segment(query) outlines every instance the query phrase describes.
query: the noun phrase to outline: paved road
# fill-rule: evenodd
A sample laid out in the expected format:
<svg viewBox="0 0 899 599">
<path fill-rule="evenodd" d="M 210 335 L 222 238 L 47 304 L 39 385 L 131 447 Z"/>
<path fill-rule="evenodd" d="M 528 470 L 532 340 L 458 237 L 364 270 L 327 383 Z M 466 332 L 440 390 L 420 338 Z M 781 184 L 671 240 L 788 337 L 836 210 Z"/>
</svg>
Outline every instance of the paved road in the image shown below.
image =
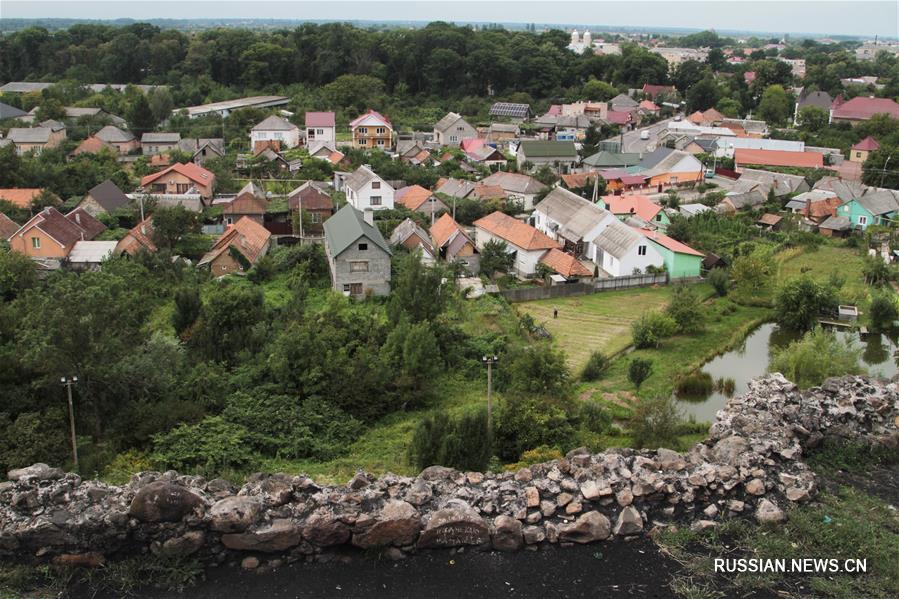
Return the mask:
<svg viewBox="0 0 899 599">
<path fill-rule="evenodd" d="M 537 551 L 524 551 L 512 554 L 467 551 L 453 555 L 448 551 L 430 551 L 396 562 L 357 555 L 348 563 L 337 560 L 329 563 L 295 564 L 264 574 L 242 571 L 237 567 L 224 566 L 210 570 L 205 582 L 182 593 L 151 591 L 139 592 L 136 597 L 146 599 L 248 599 L 252 598 L 291 599 L 309 598 L 374 599 L 454 599 L 507 597 L 543 599 L 560 598 L 638 597 L 642 599 L 676 599 L 668 585 L 672 574 L 679 570 L 678 564 L 663 556 L 652 542 L 643 539 L 568 547 L 546 546 Z M 97 595 L 98 599 L 114 595 Z"/>
<path fill-rule="evenodd" d="M 622 151 L 626 153 L 647 153 L 655 149 L 658 135 L 662 131 L 666 129 L 671 119 L 666 119 L 649 126 L 624 133 L 623 138 L 624 142 Z M 642 130 L 649 130 L 649 139 L 645 140 L 641 139 L 640 136 Z M 619 141 L 622 136 L 616 136 L 604 141 Z"/>
</svg>

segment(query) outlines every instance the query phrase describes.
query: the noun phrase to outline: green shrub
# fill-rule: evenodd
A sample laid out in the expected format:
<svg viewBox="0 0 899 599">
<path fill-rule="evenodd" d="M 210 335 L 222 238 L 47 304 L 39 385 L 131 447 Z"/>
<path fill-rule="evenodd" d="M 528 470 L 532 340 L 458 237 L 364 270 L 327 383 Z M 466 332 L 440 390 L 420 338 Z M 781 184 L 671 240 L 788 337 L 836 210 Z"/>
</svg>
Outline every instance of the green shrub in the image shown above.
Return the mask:
<svg viewBox="0 0 899 599">
<path fill-rule="evenodd" d="M 151 459 L 165 467 L 187 472 L 207 473 L 213 475 L 227 469 L 243 469 L 249 467 L 258 460 L 251 448 L 251 434 L 245 427 L 225 421 L 221 416 L 210 416 L 196 424 L 183 424 L 168 432 L 153 437 L 154 449 Z"/>
<path fill-rule="evenodd" d="M 130 479 L 131 475 L 138 472 L 154 470 L 154 464 L 148 455 L 141 451 L 134 449 L 130 449 L 117 455 L 104 469 L 101 477 L 106 483 L 117 485 L 125 485 Z"/>
<path fill-rule="evenodd" d="M 694 289 L 680 284 L 675 289 L 671 300 L 665 310 L 665 314 L 671 317 L 676 324 L 677 332 L 688 334 L 698 333 L 703 330 L 705 322 L 704 306 Z"/>
<path fill-rule="evenodd" d="M 632 323 L 632 334 L 634 346 L 638 349 L 658 347 L 663 339 L 674 334 L 677 329 L 677 323 L 669 315 L 659 312 L 646 312 Z"/>
<path fill-rule="evenodd" d="M 710 374 L 703 371 L 696 371 L 680 377 L 676 382 L 675 386 L 677 395 L 696 398 L 705 397 L 711 394 L 714 388 L 714 383 Z"/>
<path fill-rule="evenodd" d="M 653 364 L 651 360 L 642 358 L 633 358 L 629 364 L 627 376 L 629 381 L 638 389 L 643 382 L 650 376 L 652 372 Z"/>
<path fill-rule="evenodd" d="M 409 450 L 409 462 L 421 469 L 434 465 L 441 465 L 464 470 L 482 471 L 487 467 L 491 454 L 491 446 L 487 434 L 487 421 L 486 410 L 481 409 L 452 418 L 444 413 L 436 413 L 424 417 L 417 423 Z"/>
<path fill-rule="evenodd" d="M 809 330 L 815 326 L 820 316 L 834 312 L 837 308 L 838 304 L 835 290 L 828 285 L 819 283 L 806 275 L 786 281 L 778 291 L 775 301 L 776 320 L 781 325 L 794 330 L 801 331 Z"/>
<path fill-rule="evenodd" d="M 872 329 L 880 331 L 891 328 L 893 322 L 899 318 L 899 310 L 897 310 L 896 297 L 890 292 L 883 292 L 874 294 L 870 306 L 870 316 Z"/>
<path fill-rule="evenodd" d="M 578 420 L 573 404 L 570 400 L 556 396 L 513 395 L 505 397 L 499 405 L 494 438 L 495 453 L 504 461 L 517 461 L 525 451 L 541 446 L 553 447 L 566 450 L 575 443 Z"/>
<path fill-rule="evenodd" d="M 584 381 L 595 381 L 602 377 L 610 365 L 609 359 L 602 353 L 598 351 L 593 351 L 583 369 L 580 378 Z"/>
<path fill-rule="evenodd" d="M 600 402 L 594 399 L 587 399 L 580 404 L 579 411 L 579 415 L 581 424 L 584 429 L 590 432 L 598 434 L 602 434 L 608 431 L 612 423 L 612 415 Z"/>
<path fill-rule="evenodd" d="M 780 373 L 803 389 L 820 384 L 828 377 L 862 373 L 864 369 L 860 365 L 861 350 L 850 341 L 841 342 L 833 332 L 818 328 L 808 333 L 801 339 L 791 343 L 786 347 L 775 351 L 768 370 Z"/>
<path fill-rule="evenodd" d="M 678 434 L 682 419 L 673 396 L 663 397 L 639 400 L 634 408 L 632 417 L 629 423 L 633 442 L 635 448 L 650 448 L 654 449 L 659 447 L 674 448 L 678 447 Z"/>
<path fill-rule="evenodd" d="M 715 268 L 708 273 L 707 278 L 708 283 L 712 286 L 718 296 L 723 297 L 727 295 L 730 282 L 730 278 L 726 269 L 722 268 Z"/>
</svg>

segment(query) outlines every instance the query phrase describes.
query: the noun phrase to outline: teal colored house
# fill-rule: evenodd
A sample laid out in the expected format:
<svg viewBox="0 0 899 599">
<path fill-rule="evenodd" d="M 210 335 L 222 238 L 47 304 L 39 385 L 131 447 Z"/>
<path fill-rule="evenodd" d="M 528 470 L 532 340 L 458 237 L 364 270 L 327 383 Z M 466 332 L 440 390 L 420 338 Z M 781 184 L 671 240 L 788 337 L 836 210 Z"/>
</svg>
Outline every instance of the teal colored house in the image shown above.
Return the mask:
<svg viewBox="0 0 899 599">
<path fill-rule="evenodd" d="M 639 230 L 652 244 L 662 257 L 670 279 L 694 278 L 700 276 L 702 263 L 704 255 L 690 247 L 659 232 L 646 229 Z"/>
<path fill-rule="evenodd" d="M 879 190 L 871 192 L 850 200 L 840 206 L 837 210 L 837 215 L 849 218 L 852 228 L 863 229 L 870 225 L 882 225 L 887 224 L 896 217 L 899 212 L 899 202 L 889 190 Z"/>
</svg>

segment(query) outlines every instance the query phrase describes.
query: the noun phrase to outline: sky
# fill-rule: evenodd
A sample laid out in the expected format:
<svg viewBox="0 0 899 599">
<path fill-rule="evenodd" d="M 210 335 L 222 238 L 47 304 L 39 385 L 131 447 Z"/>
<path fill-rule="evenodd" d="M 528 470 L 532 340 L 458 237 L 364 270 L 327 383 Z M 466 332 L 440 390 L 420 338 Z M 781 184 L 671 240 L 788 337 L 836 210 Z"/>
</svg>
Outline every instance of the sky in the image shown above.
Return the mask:
<svg viewBox="0 0 899 599">
<path fill-rule="evenodd" d="M 715 1 L 663 0 L 598 1 L 446 0 L 402 1 L 352 0 L 289 1 L 267 0 L 251 1 L 193 0 L 0 0 L 0 18 L 32 18 L 47 17 L 97 19 L 133 18 L 137 19 L 160 18 L 269 18 L 327 20 L 345 20 L 464 21 L 555 24 L 578 23 L 595 26 L 685 27 L 702 29 L 854 35 L 899 37 L 899 3 L 895 0 L 880 1 L 820 0 L 719 0 Z"/>
</svg>

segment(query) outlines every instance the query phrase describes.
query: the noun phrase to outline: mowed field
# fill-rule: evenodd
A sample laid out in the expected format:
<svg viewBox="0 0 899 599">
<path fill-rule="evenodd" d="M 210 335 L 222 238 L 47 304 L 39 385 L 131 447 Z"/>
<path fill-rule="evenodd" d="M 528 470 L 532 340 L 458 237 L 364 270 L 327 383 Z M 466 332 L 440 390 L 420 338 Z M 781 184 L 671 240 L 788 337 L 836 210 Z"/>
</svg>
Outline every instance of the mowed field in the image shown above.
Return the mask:
<svg viewBox="0 0 899 599">
<path fill-rule="evenodd" d="M 779 267 L 777 285 L 791 278 L 806 274 L 821 282 L 826 282 L 832 274 L 844 279 L 841 296 L 846 301 L 865 303 L 870 291 L 864 280 L 864 256 L 858 249 L 829 245 L 823 245 L 815 249 L 793 249 L 782 252 L 778 258 Z"/>
<path fill-rule="evenodd" d="M 671 286 L 652 288 L 638 288 L 627 290 L 597 293 L 590 295 L 534 301 L 514 304 L 519 313 L 528 313 L 538 322 L 544 324 L 553 337 L 558 347 L 565 351 L 569 365 L 575 373 L 581 369 L 593 351 L 600 351 L 608 355 L 625 349 L 631 342 L 631 323 L 647 310 L 661 309 L 668 304 L 671 293 Z M 558 318 L 553 318 L 553 307 L 558 308 Z"/>
</svg>

